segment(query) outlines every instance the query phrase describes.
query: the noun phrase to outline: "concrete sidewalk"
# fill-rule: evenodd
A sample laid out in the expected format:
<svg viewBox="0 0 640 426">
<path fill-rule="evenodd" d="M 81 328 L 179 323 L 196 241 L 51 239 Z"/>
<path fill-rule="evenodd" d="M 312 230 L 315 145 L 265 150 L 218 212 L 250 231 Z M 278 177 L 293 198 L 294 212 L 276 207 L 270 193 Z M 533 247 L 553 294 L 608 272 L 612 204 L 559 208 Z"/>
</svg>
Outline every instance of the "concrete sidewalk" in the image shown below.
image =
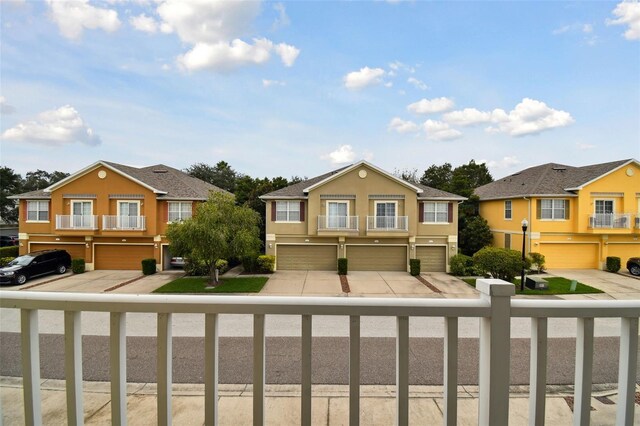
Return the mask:
<svg viewBox="0 0 640 426">
<path fill-rule="evenodd" d="M 348 386 L 314 385 L 312 407 L 312 424 L 335 425 L 348 424 Z M 300 425 L 300 385 L 266 385 L 266 425 Z M 361 386 L 360 419 L 362 425 L 386 425 L 395 423 L 396 402 L 394 386 Z M 252 425 L 252 398 L 251 385 L 219 385 L 219 425 Z M 173 423 L 177 425 L 202 425 L 204 421 L 204 385 L 173 384 Z M 442 386 L 411 386 L 409 403 L 410 424 L 442 424 L 443 414 Z M 132 425 L 156 424 L 156 384 L 130 384 L 128 386 L 127 411 L 128 423 Z M 111 414 L 109 383 L 100 382 L 84 382 L 84 400 L 85 424 L 90 425 L 110 424 Z M 3 425 L 24 425 L 22 385 L 22 378 L 2 377 L 0 381 L 0 390 Z M 58 380 L 42 380 L 42 411 L 44 424 L 66 424 L 65 382 Z M 573 394 L 570 386 L 548 387 L 546 406 L 546 424 L 563 425 L 572 423 L 571 398 Z M 615 424 L 617 396 L 614 386 L 602 386 L 595 388 L 592 399 L 591 423 L 601 425 Z M 460 386 L 458 397 L 458 425 L 477 425 L 478 386 Z M 510 425 L 526 425 L 528 421 L 528 389 L 524 387 L 512 387 L 510 402 Z"/>
</svg>

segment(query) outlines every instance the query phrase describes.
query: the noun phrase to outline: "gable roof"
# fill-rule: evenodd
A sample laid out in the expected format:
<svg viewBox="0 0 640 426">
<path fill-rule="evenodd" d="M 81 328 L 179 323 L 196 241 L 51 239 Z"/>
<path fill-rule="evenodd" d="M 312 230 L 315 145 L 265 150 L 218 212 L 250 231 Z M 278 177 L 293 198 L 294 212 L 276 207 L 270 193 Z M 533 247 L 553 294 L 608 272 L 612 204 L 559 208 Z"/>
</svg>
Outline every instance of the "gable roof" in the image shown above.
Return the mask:
<svg viewBox="0 0 640 426">
<path fill-rule="evenodd" d="M 360 162 L 347 166 L 332 171 L 283 188 L 260 196 L 259 198 L 264 200 L 273 199 L 302 199 L 307 198 L 309 191 L 322 185 L 364 164 L 373 169 L 383 174 L 392 178 L 401 184 L 415 190 L 419 199 L 430 199 L 457 200 L 462 201 L 467 199 L 460 196 L 419 184 L 410 183 L 390 174 L 387 172 L 363 160 Z"/>
<path fill-rule="evenodd" d="M 625 159 L 612 162 L 576 167 L 554 163 L 549 163 L 529 168 L 477 188 L 474 192 L 481 200 L 486 200 L 534 196 L 553 196 L 576 197 L 575 191 L 581 189 L 588 184 L 632 162 L 639 163 L 633 159 Z"/>
<path fill-rule="evenodd" d="M 83 176 L 99 167 L 103 166 L 124 177 L 150 190 L 158 195 L 157 199 L 168 200 L 207 200 L 210 192 L 228 192 L 222 189 L 187 174 L 174 168 L 161 164 L 139 168 L 106 161 L 99 161 L 88 166 L 60 181 L 42 190 L 11 196 L 12 199 L 49 199 L 51 192 Z"/>
</svg>

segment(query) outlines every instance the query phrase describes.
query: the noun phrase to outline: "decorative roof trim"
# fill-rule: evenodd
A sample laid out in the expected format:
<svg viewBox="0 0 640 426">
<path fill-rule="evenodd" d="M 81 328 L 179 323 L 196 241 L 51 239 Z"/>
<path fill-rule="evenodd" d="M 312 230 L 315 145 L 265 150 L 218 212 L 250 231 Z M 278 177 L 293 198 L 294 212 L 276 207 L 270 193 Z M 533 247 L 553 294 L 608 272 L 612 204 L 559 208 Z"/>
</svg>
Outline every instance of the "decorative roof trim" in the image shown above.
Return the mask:
<svg viewBox="0 0 640 426">
<path fill-rule="evenodd" d="M 18 200 L 50 200 L 52 196 L 45 194 L 41 194 L 39 195 L 21 196 L 11 195 L 13 196 L 8 196 L 7 199 Z"/>
<path fill-rule="evenodd" d="M 98 195 L 94 194 L 63 194 L 63 199 L 96 199 Z"/>
<path fill-rule="evenodd" d="M 110 199 L 143 199 L 145 198 L 143 194 L 109 194 L 108 197 Z"/>
<path fill-rule="evenodd" d="M 423 190 L 401 179 L 370 163 L 365 160 L 362 160 L 346 168 L 308 187 L 303 189 L 303 192 L 307 193 L 312 190 L 329 182 L 363 165 L 364 165 L 391 179 L 396 181 L 404 186 L 416 191 L 416 193 L 422 193 Z"/>
<path fill-rule="evenodd" d="M 368 197 L 369 199 L 384 200 L 388 199 L 393 200 L 405 199 L 405 196 L 400 194 L 369 194 Z"/>
<path fill-rule="evenodd" d="M 342 194 L 321 194 L 320 197 L 321 200 L 355 200 L 357 195 Z"/>
<path fill-rule="evenodd" d="M 599 176 L 587 182 L 586 182 L 579 186 L 574 188 L 567 188 L 564 190 L 571 191 L 577 191 L 582 189 L 592 183 L 628 165 L 632 163 L 635 163 L 640 168 L 640 164 L 639 160 L 631 159 L 626 162 L 618 166 Z"/>
<path fill-rule="evenodd" d="M 618 198 L 620 197 L 624 197 L 624 193 L 622 192 L 591 192 L 589 197 L 614 197 Z"/>
<path fill-rule="evenodd" d="M 101 160 L 88 166 L 60 181 L 44 189 L 43 192 L 51 192 L 85 175 L 99 167 L 102 166 L 144 187 L 152 191 L 157 194 L 166 194 L 166 192 L 157 189 L 143 182 L 120 170 L 112 166 Z"/>
</svg>

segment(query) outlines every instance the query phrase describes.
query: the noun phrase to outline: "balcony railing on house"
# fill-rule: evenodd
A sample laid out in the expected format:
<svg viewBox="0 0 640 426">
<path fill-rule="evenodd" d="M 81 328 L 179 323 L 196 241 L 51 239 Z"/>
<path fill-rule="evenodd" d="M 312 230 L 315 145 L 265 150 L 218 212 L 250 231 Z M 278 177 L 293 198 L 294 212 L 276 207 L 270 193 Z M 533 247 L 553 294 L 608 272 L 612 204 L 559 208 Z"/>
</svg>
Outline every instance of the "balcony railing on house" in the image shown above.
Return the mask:
<svg viewBox="0 0 640 426">
<path fill-rule="evenodd" d="M 593 214 L 589 216 L 589 228 L 598 229 L 596 228 L 619 229 L 630 229 L 631 225 L 631 214 L 607 213 L 602 214 Z"/>
<path fill-rule="evenodd" d="M 408 216 L 367 216 L 367 231 L 408 231 Z"/>
<path fill-rule="evenodd" d="M 145 230 L 146 218 L 145 216 L 119 216 L 103 215 L 103 230 Z"/>
<path fill-rule="evenodd" d="M 219 407 L 218 388 L 219 315 L 224 314 L 253 314 L 253 425 L 265 425 L 265 320 L 267 315 L 293 315 L 301 317 L 301 424 L 310 426 L 312 409 L 312 325 L 314 315 L 349 316 L 349 425 L 358 425 L 360 406 L 360 326 L 362 316 L 395 316 L 397 324 L 396 347 L 396 424 L 407 425 L 409 417 L 409 317 L 443 317 L 445 322 L 444 339 L 443 412 L 445 425 L 457 424 L 458 320 L 462 317 L 480 317 L 479 384 L 479 404 L 478 423 L 482 425 L 508 425 L 510 369 L 510 318 L 515 317 L 531 318 L 529 424 L 544 424 L 547 371 L 547 322 L 550 317 L 577 318 L 574 408 L 574 424 L 589 425 L 594 347 L 594 318 L 620 318 L 619 381 L 616 424 L 629 425 L 634 423 L 635 383 L 638 352 L 638 319 L 640 315 L 640 301 L 605 300 L 579 301 L 551 300 L 511 300 L 515 286 L 504 281 L 480 279 L 477 284 L 481 299 L 426 299 L 267 297 L 228 296 L 216 298 L 180 295 L 173 296 L 28 292 L 0 291 L 0 307 L 20 309 L 25 424 L 42 424 L 38 310 L 64 310 L 65 338 L 65 367 L 68 424 L 79 424 L 83 421 L 81 312 L 86 311 L 110 312 L 111 424 L 126 424 L 126 313 L 157 313 L 157 420 L 160 425 L 170 424 L 172 415 L 172 318 L 176 313 L 203 314 L 205 351 L 204 375 L 205 399 L 205 425 L 217 424 Z"/>
<path fill-rule="evenodd" d="M 318 231 L 359 231 L 359 216 L 332 216 L 318 215 Z"/>
<path fill-rule="evenodd" d="M 56 230 L 98 230 L 98 216 L 94 215 L 56 215 Z"/>
</svg>

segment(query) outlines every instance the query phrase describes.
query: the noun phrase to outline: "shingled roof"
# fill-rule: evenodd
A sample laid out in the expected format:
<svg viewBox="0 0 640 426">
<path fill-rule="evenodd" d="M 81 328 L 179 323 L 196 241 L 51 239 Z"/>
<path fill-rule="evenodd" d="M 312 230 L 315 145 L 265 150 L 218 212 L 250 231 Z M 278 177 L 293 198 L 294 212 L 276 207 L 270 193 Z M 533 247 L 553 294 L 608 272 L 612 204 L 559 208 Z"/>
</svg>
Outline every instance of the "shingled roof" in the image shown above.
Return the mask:
<svg viewBox="0 0 640 426">
<path fill-rule="evenodd" d="M 304 190 L 317 184 L 332 176 L 337 174 L 353 166 L 349 165 L 332 171 L 283 188 L 263 195 L 259 198 L 264 199 L 282 199 L 289 198 L 298 199 L 307 198 L 307 194 Z M 423 192 L 419 194 L 418 199 L 425 199 L 459 200 L 460 202 L 467 199 L 461 196 L 443 191 L 420 184 L 416 183 L 407 182 L 408 185 L 421 189 Z"/>
<path fill-rule="evenodd" d="M 578 167 L 554 163 L 549 163 L 529 168 L 477 188 L 474 192 L 481 200 L 503 199 L 516 197 L 539 196 L 557 196 L 572 197 L 577 196 L 576 191 L 586 184 L 624 165 L 636 160 L 630 159 Z"/>
<path fill-rule="evenodd" d="M 210 192 L 228 192 L 218 187 L 191 176 L 177 169 L 161 164 L 139 168 L 106 161 L 99 161 L 84 169 L 43 190 L 39 190 L 11 196 L 12 199 L 49 199 L 51 190 L 63 185 L 67 181 L 74 179 L 101 165 L 108 167 L 145 185 L 156 193 L 159 200 L 207 200 Z"/>
</svg>

